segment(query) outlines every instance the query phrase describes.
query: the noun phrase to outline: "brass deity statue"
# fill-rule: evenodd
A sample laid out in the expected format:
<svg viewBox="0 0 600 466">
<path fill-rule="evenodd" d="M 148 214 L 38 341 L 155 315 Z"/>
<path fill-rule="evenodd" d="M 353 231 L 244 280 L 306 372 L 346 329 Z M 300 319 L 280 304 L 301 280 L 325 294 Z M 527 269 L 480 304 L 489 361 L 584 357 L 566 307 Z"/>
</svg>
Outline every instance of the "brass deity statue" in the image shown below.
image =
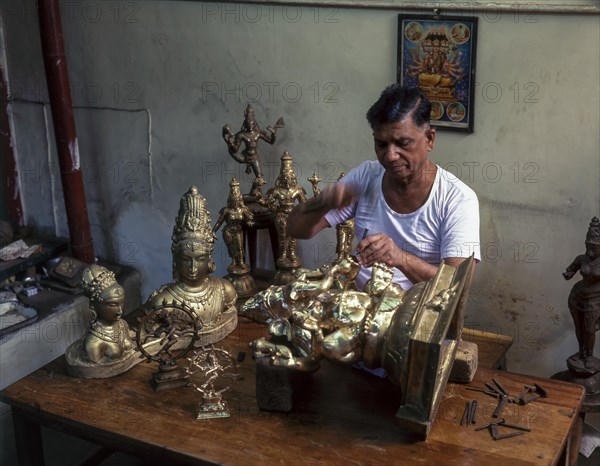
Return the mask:
<svg viewBox="0 0 600 466">
<path fill-rule="evenodd" d="M 273 286 L 247 301 L 240 314 L 269 324 L 270 340 L 262 338 L 251 343 L 254 357 L 263 361 L 267 358 L 271 366 L 287 368 L 294 371 L 312 372 L 318 369 L 322 359 L 348 364 L 361 362 L 369 369 L 384 368 L 389 380 L 399 386 L 402 393 L 400 409 L 396 415 L 400 424 L 419 435 L 426 436 L 429 431 L 450 372 L 462 330 L 464 312 L 463 308 L 474 262 L 473 256 L 456 268 L 442 262 L 434 279 L 417 284 L 407 291 L 392 282 L 394 270 L 382 264 L 375 264 L 364 291 L 336 288 L 340 276 L 354 279 L 359 266 L 353 256 L 348 256 L 321 272 L 321 277 L 313 282 L 305 273 L 296 281 L 285 286 Z"/>
<path fill-rule="evenodd" d="M 315 197 L 319 196 L 321 190 L 318 186 L 318 185 L 322 180 L 322 178 L 318 177 L 317 173 L 315 171 L 312 176 L 306 179 L 311 183 L 313 194 L 314 198 Z"/>
<path fill-rule="evenodd" d="M 244 121 L 240 130 L 234 135 L 231 129 L 227 124 L 223 126 L 222 133 L 230 154 L 237 162 L 246 164 L 246 174 L 253 172 L 255 177 L 250 194 L 256 200 L 262 197 L 261 187 L 266 184 L 266 180 L 264 179 L 258 151 L 258 144 L 261 139 L 270 144 L 275 144 L 277 130 L 284 127 L 284 122 L 283 118 L 279 118 L 273 127 L 267 126 L 266 130 L 262 130 L 259 126 L 255 118 L 253 107 L 249 103 L 244 113 Z M 245 147 L 241 154 L 237 154 L 243 142 Z"/>
<path fill-rule="evenodd" d="M 340 276 L 344 276 L 353 281 L 359 270 L 359 266 L 355 259 L 351 257 L 347 260 L 313 271 L 303 270 L 294 281 L 284 285 L 274 285 L 256 294 L 245 302 L 240 311 L 240 315 L 261 323 L 270 323 L 277 320 L 292 318 L 295 314 L 313 306 L 321 308 L 321 303 L 316 298 L 323 293 L 338 286 Z"/>
<path fill-rule="evenodd" d="M 232 261 L 227 269 L 229 274 L 226 278 L 233 284 L 236 290 L 238 297 L 243 298 L 249 297 L 256 293 L 257 289 L 253 279 L 250 274 L 250 267 L 245 261 L 245 257 L 244 224 L 251 227 L 253 224 L 254 215 L 244 203 L 240 190 L 240 185 L 236 178 L 233 178 L 230 183 L 230 191 L 226 207 L 222 208 L 216 223 L 212 230 L 215 234 L 224 224 L 223 233 L 223 238 L 228 250 L 229 255 Z"/>
<path fill-rule="evenodd" d="M 323 358 L 345 363 L 356 362 L 373 353 L 373 349 L 362 346 L 365 341 L 364 331 L 367 318 L 375 314 L 376 307 L 380 320 L 389 324 L 393 311 L 400 303 L 404 295 L 402 288 L 392 282 L 393 270 L 382 264 L 374 264 L 372 277 L 366 285 L 365 291 L 342 290 L 335 287 L 341 275 L 352 280 L 360 269 L 355 257 L 350 256 L 323 271 L 324 278 L 316 281 L 302 277 L 284 287 L 274 287 L 263 292 L 266 300 L 258 295 L 243 306 L 241 314 L 262 322 L 269 323 L 271 335 L 288 339 L 290 345 L 272 342 L 262 338 L 253 342 L 254 356 L 258 358 L 270 356 L 273 365 L 290 367 L 302 371 L 311 372 L 319 369 L 319 361 Z M 278 300 L 273 299 L 272 293 L 279 291 L 280 296 Z"/>
<path fill-rule="evenodd" d="M 189 364 L 187 368 L 187 374 L 192 386 L 202 395 L 202 400 L 198 407 L 196 418 L 201 419 L 223 418 L 231 416 L 227 406 L 227 402 L 223 399 L 223 393 L 229 389 L 238 379 L 236 359 L 226 350 L 222 348 L 216 348 L 212 345 L 196 350 L 192 357 L 188 358 Z"/>
<path fill-rule="evenodd" d="M 336 225 L 336 250 L 337 256 L 336 261 L 340 261 L 352 254 L 352 244 L 355 236 L 354 219 L 350 219 Z M 342 179 L 345 175 L 343 171 L 339 176 L 338 181 Z"/>
<path fill-rule="evenodd" d="M 579 351 L 568 359 L 567 364 L 572 371 L 583 376 L 591 376 L 600 372 L 600 360 L 592 355 L 595 344 L 595 334 L 600 326 L 600 220 L 595 216 L 591 221 L 586 237 L 585 244 L 586 249 L 585 253 L 576 257 L 563 274 L 564 278 L 569 280 L 579 271 L 582 277 L 573 287 L 568 299 L 568 303 L 575 327 L 576 336 L 579 346 Z"/>
<path fill-rule="evenodd" d="M 296 202 L 302 203 L 306 201 L 306 191 L 298 183 L 292 163 L 292 156 L 286 151 L 281 158 L 280 174 L 277 179 L 274 187 L 267 192 L 266 199 L 266 203 L 269 207 L 271 211 L 275 212 L 275 224 L 278 236 L 280 256 L 276 261 L 278 272 L 275 278 L 275 284 L 284 284 L 295 279 L 292 271 L 298 268 L 301 264 L 300 260 L 297 254 L 297 244 L 296 239 L 289 236 L 287 230 L 287 219 Z"/>
<path fill-rule="evenodd" d="M 89 300 L 92 317 L 89 323 L 89 327 L 84 337 L 70 345 L 66 352 L 67 370 L 73 376 L 88 378 L 104 378 L 114 376 L 126 371 L 134 365 L 142 361 L 140 353 L 136 351 L 136 346 L 133 340 L 133 333 L 129 328 L 127 322 L 122 319 L 123 305 L 125 296 L 123 288 L 117 283 L 114 273 L 99 265 L 92 264 L 83 271 L 80 286 Z"/>
<path fill-rule="evenodd" d="M 197 346 L 202 346 L 220 341 L 233 331 L 237 325 L 237 312 L 235 306 L 237 296 L 234 286 L 227 280 L 209 275 L 217 269 L 212 257 L 215 238 L 211 225 L 210 213 L 207 208 L 205 198 L 199 194 L 197 187 L 193 186 L 181 198 L 179 211 L 173 231 L 171 252 L 173 257 L 173 282 L 162 286 L 153 292 L 144 306 L 145 313 L 149 313 L 166 303 L 181 303 L 192 310 L 199 324 Z"/>
</svg>

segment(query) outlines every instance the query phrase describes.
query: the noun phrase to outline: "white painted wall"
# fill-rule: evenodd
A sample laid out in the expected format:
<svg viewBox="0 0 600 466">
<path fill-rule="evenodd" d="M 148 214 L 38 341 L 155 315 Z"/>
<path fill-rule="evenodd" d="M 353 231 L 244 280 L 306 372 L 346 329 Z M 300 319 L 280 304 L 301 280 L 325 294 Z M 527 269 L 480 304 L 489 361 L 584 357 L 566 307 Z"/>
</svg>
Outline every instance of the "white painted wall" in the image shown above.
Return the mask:
<svg viewBox="0 0 600 466">
<path fill-rule="evenodd" d="M 250 180 L 230 157 L 221 138 L 221 127 L 227 122 L 235 131 L 241 125 L 246 102 L 253 102 L 260 125 L 271 125 L 282 115 L 287 123 L 274 146 L 262 146 L 262 157 L 270 187 L 277 174 L 279 158 L 286 149 L 294 156 L 301 183 L 310 191 L 307 179 L 315 169 L 328 182 L 364 159 L 373 157 L 370 130 L 363 115 L 384 86 L 395 80 L 397 15 L 395 11 L 220 4 L 189 1 L 83 1 L 63 2 L 63 21 L 84 177 L 97 253 L 137 267 L 143 275 L 143 296 L 171 278 L 170 236 L 180 197 L 194 183 L 206 197 L 214 219 L 226 200 L 229 179 L 236 174 L 248 190 Z M 516 339 L 507 359 L 511 370 L 545 376 L 565 368 L 565 359 L 577 349 L 574 332 L 566 302 L 573 282 L 565 282 L 560 273 L 584 247 L 583 243 L 590 217 L 600 214 L 600 75 L 600 28 L 598 16 L 536 14 L 532 16 L 488 12 L 480 15 L 474 135 L 440 132 L 432 159 L 460 176 L 478 193 L 481 205 L 481 236 L 485 260 L 478 266 L 467 314 L 467 326 L 511 335 Z M 67 232 L 47 98 L 33 1 L 2 2 L 15 133 L 27 221 L 66 236 Z M 334 257 L 334 234 L 329 230 L 313 241 L 302 242 L 302 255 L 307 266 L 316 266 Z M 229 259 L 220 239 L 214 256 L 223 275 Z"/>
</svg>

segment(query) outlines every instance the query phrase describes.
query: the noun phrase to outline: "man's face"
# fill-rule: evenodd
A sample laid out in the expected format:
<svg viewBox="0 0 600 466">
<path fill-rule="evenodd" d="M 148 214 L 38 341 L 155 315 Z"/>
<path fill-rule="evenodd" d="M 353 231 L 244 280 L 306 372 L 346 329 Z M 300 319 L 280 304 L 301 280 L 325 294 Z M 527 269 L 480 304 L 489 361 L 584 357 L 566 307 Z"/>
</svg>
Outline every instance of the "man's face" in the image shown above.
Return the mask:
<svg viewBox="0 0 600 466">
<path fill-rule="evenodd" d="M 424 175 L 424 171 L 427 167 L 428 153 L 433 149 L 435 140 L 435 129 L 426 124 L 419 128 L 413 122 L 410 116 L 399 122 L 391 123 L 376 126 L 373 131 L 375 152 L 380 163 L 386 170 L 391 179 L 401 184 L 407 184 L 415 180 L 420 176 Z"/>
</svg>

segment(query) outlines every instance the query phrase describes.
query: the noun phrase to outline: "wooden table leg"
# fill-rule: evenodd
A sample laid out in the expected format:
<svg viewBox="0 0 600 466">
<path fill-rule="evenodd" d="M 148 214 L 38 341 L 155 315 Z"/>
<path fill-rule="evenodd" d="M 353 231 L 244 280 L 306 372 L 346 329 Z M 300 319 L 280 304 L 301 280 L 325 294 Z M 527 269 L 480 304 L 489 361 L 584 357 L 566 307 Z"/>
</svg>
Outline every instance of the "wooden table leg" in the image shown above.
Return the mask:
<svg viewBox="0 0 600 466">
<path fill-rule="evenodd" d="M 44 459 L 42 435 L 40 425 L 28 419 L 18 408 L 12 407 L 13 426 L 14 430 L 18 462 L 20 466 L 44 466 Z"/>
<path fill-rule="evenodd" d="M 570 437 L 568 441 L 568 456 L 567 460 L 569 466 L 576 466 L 578 461 L 578 457 L 585 418 L 585 412 L 580 412 L 575 422 L 571 431 Z"/>
<path fill-rule="evenodd" d="M 580 412 L 574 423 L 564 448 L 557 464 L 567 466 L 577 466 L 579 451 L 585 417 L 585 413 Z"/>
</svg>

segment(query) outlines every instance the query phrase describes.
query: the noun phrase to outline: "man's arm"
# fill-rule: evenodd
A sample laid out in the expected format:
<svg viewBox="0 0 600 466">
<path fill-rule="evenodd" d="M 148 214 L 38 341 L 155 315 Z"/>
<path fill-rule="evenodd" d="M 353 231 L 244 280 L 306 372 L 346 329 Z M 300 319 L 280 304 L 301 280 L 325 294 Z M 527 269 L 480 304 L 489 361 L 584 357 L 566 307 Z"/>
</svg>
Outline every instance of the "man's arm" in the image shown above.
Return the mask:
<svg viewBox="0 0 600 466">
<path fill-rule="evenodd" d="M 439 265 L 431 264 L 408 252 L 398 247 L 390 237 L 382 233 L 366 236 L 357 246 L 358 258 L 361 265 L 365 267 L 370 267 L 376 262 L 382 262 L 389 266 L 397 268 L 414 284 L 433 278 L 437 272 Z M 458 257 L 452 257 L 444 259 L 447 264 L 455 267 L 459 265 L 468 258 Z"/>
<path fill-rule="evenodd" d="M 323 229 L 330 226 L 324 216 L 332 209 L 342 208 L 348 205 L 352 202 L 354 195 L 352 191 L 342 183 L 337 183 L 325 189 L 316 197 L 304 203 L 296 205 L 289 215 L 287 224 L 288 232 L 292 237 L 300 239 L 310 239 Z"/>
</svg>

